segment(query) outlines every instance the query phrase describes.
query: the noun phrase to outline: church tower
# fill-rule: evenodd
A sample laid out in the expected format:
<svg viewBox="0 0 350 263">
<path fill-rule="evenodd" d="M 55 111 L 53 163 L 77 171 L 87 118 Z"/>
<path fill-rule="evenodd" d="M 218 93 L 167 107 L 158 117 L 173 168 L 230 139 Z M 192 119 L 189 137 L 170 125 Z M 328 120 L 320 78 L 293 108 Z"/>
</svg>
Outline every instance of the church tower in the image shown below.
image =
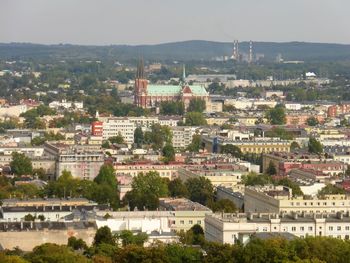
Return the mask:
<svg viewBox="0 0 350 263">
<path fill-rule="evenodd" d="M 140 60 L 137 67 L 135 82 L 134 91 L 134 104 L 139 107 L 145 108 L 147 105 L 146 106 L 147 88 L 148 82 L 145 78 L 144 68 L 144 64 L 143 59 L 140 59 Z"/>
</svg>

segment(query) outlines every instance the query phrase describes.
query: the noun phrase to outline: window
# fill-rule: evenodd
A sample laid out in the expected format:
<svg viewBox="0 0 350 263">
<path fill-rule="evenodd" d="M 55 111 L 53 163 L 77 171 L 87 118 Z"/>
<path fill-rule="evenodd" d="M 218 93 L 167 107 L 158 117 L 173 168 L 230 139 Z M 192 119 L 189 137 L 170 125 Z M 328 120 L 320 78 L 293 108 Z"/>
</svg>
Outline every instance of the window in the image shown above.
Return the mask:
<svg viewBox="0 0 350 263">
<path fill-rule="evenodd" d="M 332 231 L 333 231 L 333 226 L 329 226 L 329 230 Z"/>
<path fill-rule="evenodd" d="M 304 227 L 300 227 L 300 231 L 304 231 Z"/>
<path fill-rule="evenodd" d="M 189 220 L 189 224 L 191 224 L 192 226 L 193 222 L 192 220 L 191 220 Z"/>
<path fill-rule="evenodd" d="M 292 231 L 295 232 L 296 231 L 296 227 L 292 227 Z"/>
<path fill-rule="evenodd" d="M 309 231 L 313 231 L 313 227 L 311 226 L 309 226 L 308 229 Z"/>
<path fill-rule="evenodd" d="M 267 227 L 263 227 L 263 232 L 267 232 Z"/>
<path fill-rule="evenodd" d="M 350 227 L 349 226 L 345 226 L 345 230 L 348 230 L 346 231 L 350 230 Z"/>
<path fill-rule="evenodd" d="M 201 220 L 199 220 L 198 219 L 197 224 L 201 225 Z"/>
<path fill-rule="evenodd" d="M 341 226 L 337 226 L 337 231 L 341 231 Z"/>
<path fill-rule="evenodd" d="M 182 224 L 184 224 L 184 220 L 180 220 L 180 224 L 184 225 Z"/>
</svg>

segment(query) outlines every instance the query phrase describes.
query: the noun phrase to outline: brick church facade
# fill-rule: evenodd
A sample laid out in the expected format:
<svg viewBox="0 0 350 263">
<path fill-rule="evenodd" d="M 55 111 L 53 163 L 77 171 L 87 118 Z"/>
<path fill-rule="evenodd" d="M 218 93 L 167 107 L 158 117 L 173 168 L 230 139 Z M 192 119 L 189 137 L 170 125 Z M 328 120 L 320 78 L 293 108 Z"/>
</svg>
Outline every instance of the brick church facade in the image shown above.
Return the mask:
<svg viewBox="0 0 350 263">
<path fill-rule="evenodd" d="M 209 99 L 209 94 L 204 87 L 196 85 L 188 85 L 185 80 L 185 71 L 184 71 L 182 83 L 179 85 L 155 85 L 149 84 L 149 81 L 145 78 L 144 73 L 144 67 L 142 61 L 138 66 L 136 75 L 134 91 L 134 104 L 140 107 L 145 108 L 149 108 L 158 107 L 162 101 L 182 101 L 187 109 L 189 104 L 192 99 L 201 99 L 208 103 Z"/>
</svg>

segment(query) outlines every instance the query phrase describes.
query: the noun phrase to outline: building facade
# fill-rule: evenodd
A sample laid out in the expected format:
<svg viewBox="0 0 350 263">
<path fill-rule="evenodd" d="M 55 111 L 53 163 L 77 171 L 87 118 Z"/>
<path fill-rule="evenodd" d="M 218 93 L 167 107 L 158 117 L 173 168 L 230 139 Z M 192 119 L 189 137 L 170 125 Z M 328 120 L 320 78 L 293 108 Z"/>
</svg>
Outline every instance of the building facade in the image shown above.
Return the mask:
<svg viewBox="0 0 350 263">
<path fill-rule="evenodd" d="M 143 61 L 138 65 L 135 83 L 134 94 L 134 104 L 139 107 L 146 108 L 158 107 L 161 102 L 168 101 L 182 101 L 187 109 L 189 104 L 192 99 L 201 99 L 208 103 L 209 101 L 209 94 L 203 86 L 188 85 L 185 80 L 185 73 L 184 71 L 183 81 L 181 85 L 150 85 L 144 74 Z"/>
</svg>

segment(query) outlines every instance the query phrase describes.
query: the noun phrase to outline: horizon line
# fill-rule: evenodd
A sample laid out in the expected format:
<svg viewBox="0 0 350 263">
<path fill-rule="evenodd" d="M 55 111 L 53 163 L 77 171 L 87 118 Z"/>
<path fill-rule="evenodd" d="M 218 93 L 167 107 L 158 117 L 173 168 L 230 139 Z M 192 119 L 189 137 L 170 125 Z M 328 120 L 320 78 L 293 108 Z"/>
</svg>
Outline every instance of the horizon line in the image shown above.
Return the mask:
<svg viewBox="0 0 350 263">
<path fill-rule="evenodd" d="M 145 44 L 90 44 L 68 43 L 48 43 L 30 42 L 22 41 L 0 42 L 0 45 L 23 44 L 32 45 L 55 46 L 65 45 L 66 46 L 87 46 L 85 47 L 92 46 L 96 47 L 117 46 L 127 46 L 131 47 L 148 46 L 152 46 L 172 44 L 179 43 L 194 42 L 198 41 L 199 42 L 210 42 L 220 44 L 228 44 L 233 43 L 234 39 L 232 42 L 215 40 L 192 39 L 190 40 L 181 40 L 161 42 L 157 43 Z M 317 44 L 340 45 L 349 46 L 350 43 L 328 42 L 306 41 L 295 40 L 287 41 L 262 41 L 258 40 L 254 41 L 255 40 L 243 40 L 238 43 L 248 43 L 251 41 L 254 43 L 274 43 L 281 44 L 294 43 Z"/>
</svg>

